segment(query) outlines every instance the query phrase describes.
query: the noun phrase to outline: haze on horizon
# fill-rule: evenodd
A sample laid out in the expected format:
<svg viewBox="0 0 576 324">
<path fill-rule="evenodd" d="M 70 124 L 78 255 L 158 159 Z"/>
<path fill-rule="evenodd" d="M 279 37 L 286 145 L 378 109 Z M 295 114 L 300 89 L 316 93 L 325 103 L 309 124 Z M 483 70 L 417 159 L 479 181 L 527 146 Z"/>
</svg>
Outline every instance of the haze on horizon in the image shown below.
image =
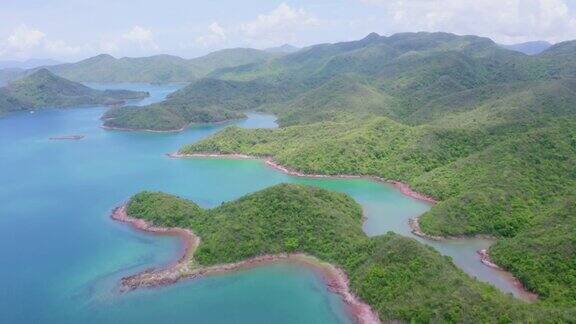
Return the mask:
<svg viewBox="0 0 576 324">
<path fill-rule="evenodd" d="M 358 39 L 373 31 L 387 36 L 398 32 L 439 31 L 486 36 L 502 44 L 508 44 L 539 40 L 555 43 L 576 38 L 576 0 L 486 0 L 480 1 L 458 0 L 296 0 L 277 1 L 245 0 L 240 7 L 236 1 L 226 0 L 207 3 L 203 1 L 168 0 L 164 1 L 144 0 L 137 4 L 126 0 L 102 0 L 97 2 L 86 0 L 4 0 L 0 5 L 0 60 L 23 60 L 31 58 L 49 58 L 64 61 L 73 61 L 102 53 L 108 53 L 117 57 L 171 54 L 187 57 L 194 57 L 219 49 L 235 47 L 267 48 L 288 43 L 300 47 L 320 43 Z"/>
</svg>

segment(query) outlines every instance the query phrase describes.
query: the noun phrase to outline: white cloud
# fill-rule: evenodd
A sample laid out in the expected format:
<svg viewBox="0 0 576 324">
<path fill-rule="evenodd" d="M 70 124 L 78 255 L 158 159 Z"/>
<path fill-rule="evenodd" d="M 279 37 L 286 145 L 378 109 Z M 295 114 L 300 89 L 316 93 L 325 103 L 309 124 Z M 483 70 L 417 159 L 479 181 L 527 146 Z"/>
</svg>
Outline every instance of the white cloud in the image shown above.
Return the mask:
<svg viewBox="0 0 576 324">
<path fill-rule="evenodd" d="M 140 26 L 136 25 L 130 30 L 122 35 L 123 39 L 139 44 L 140 48 L 144 50 L 158 50 L 159 48 L 154 39 L 152 31 L 149 29 L 144 28 Z"/>
<path fill-rule="evenodd" d="M 38 29 L 31 28 L 24 24 L 22 24 L 14 30 L 12 34 L 8 36 L 5 47 L 7 51 L 15 51 L 19 52 L 27 50 L 41 44 L 46 35 Z"/>
<path fill-rule="evenodd" d="M 37 29 L 36 29 L 23 24 L 14 29 L 14 31 L 6 38 L 4 42 L 0 43 L 0 55 L 16 58 L 28 58 L 35 55 L 43 56 L 46 55 L 59 57 L 64 56 L 68 56 L 77 54 L 82 51 L 83 47 L 81 46 L 72 46 L 61 40 L 50 40 L 45 33 Z"/>
<path fill-rule="evenodd" d="M 258 15 L 255 20 L 242 24 L 240 28 L 244 35 L 254 43 L 261 44 L 271 44 L 293 42 L 296 40 L 296 33 L 312 27 L 317 26 L 321 23 L 316 17 L 301 8 L 293 8 L 283 3 L 269 13 Z"/>
<path fill-rule="evenodd" d="M 211 47 L 221 45 L 226 42 L 227 38 L 227 34 L 225 29 L 217 22 L 214 22 L 208 26 L 209 32 L 196 38 L 196 43 L 203 47 Z"/>
<path fill-rule="evenodd" d="M 571 12 L 565 0 L 491 0 L 473 1 L 451 0 L 358 0 L 367 5 L 374 5 L 382 10 L 377 12 L 381 17 L 380 22 L 386 33 L 423 30 L 428 31 L 445 31 L 463 34 L 475 34 L 489 36 L 500 42 L 515 42 L 542 39 L 557 41 L 576 38 L 576 14 Z"/>
</svg>

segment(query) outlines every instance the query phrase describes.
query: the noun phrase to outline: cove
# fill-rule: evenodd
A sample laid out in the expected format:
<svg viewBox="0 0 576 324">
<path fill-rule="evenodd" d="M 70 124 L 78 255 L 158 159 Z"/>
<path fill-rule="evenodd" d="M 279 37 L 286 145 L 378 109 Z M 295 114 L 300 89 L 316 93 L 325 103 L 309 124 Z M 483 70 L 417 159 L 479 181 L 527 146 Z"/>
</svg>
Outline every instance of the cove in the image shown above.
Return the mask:
<svg viewBox="0 0 576 324">
<path fill-rule="evenodd" d="M 367 219 L 365 230 L 371 236 L 390 230 L 410 236 L 406 220 L 430 209 L 429 205 L 404 196 L 390 186 L 360 179 L 315 179 L 292 177 L 267 167 L 259 160 L 192 159 L 169 159 L 165 154 L 219 131 L 227 125 L 200 125 L 179 133 L 112 132 L 101 129 L 99 119 L 106 107 L 91 107 L 65 110 L 41 110 L 34 114 L 18 113 L 0 118 L 0 196 L 0 256 L 4 265 L 0 270 L 0 323 L 115 323 L 120 321 L 149 323 L 161 321 L 223 323 L 227 322 L 286 323 L 350 322 L 341 300 L 327 289 L 318 275 L 309 269 L 281 263 L 225 275 L 204 278 L 154 290 L 142 290 L 120 295 L 115 290 L 119 278 L 158 265 L 166 264 L 174 259 L 180 244 L 175 238 L 142 234 L 109 219 L 110 209 L 142 190 L 160 190 L 194 200 L 204 207 L 211 207 L 281 182 L 303 183 L 348 193 L 363 205 Z M 452 257 L 457 265 L 482 280 L 491 282 L 505 291 L 514 292 L 514 287 L 496 272 L 480 263 L 474 251 L 488 246 L 491 242 L 479 240 L 427 242 L 443 253 Z M 123 84 L 119 85 L 89 84 L 97 88 L 119 88 L 149 91 L 152 95 L 143 104 L 160 100 L 180 86 L 173 85 Z M 274 117 L 250 113 L 249 119 L 233 122 L 240 127 L 275 127 Z M 48 138 L 74 134 L 86 136 L 79 141 L 52 141 Z"/>
</svg>

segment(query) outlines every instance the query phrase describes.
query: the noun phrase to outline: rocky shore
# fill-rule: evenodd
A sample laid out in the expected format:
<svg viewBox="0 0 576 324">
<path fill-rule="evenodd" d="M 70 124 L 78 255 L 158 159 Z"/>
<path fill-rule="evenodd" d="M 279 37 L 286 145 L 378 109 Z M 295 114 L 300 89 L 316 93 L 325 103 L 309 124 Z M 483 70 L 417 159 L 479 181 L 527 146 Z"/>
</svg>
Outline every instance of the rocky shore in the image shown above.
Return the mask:
<svg viewBox="0 0 576 324">
<path fill-rule="evenodd" d="M 470 235 L 443 236 L 436 236 L 423 232 L 420 227 L 419 218 L 413 218 L 409 219 L 409 225 L 412 233 L 417 236 L 421 237 L 425 239 L 437 241 L 448 240 L 474 239 L 493 240 L 493 241 L 497 239 L 496 237 L 489 235 L 482 234 Z"/>
<path fill-rule="evenodd" d="M 487 249 L 480 249 L 482 250 L 478 250 L 477 252 L 480 257 L 481 262 L 486 265 L 492 268 L 499 270 L 503 270 L 503 269 L 493 262 L 490 257 Z"/>
<path fill-rule="evenodd" d="M 166 235 L 175 235 L 181 238 L 183 243 L 183 252 L 177 261 L 165 268 L 152 268 L 140 273 L 122 278 L 120 284 L 120 291 L 124 292 L 142 288 L 149 288 L 169 285 L 185 279 L 199 278 L 207 275 L 222 274 L 281 261 L 293 262 L 313 269 L 320 274 L 331 291 L 341 296 L 351 314 L 357 323 L 372 324 L 381 323 L 377 314 L 369 305 L 363 302 L 350 291 L 348 277 L 341 269 L 310 256 L 298 253 L 290 254 L 264 255 L 251 258 L 240 262 L 204 267 L 194 264 L 193 257 L 194 252 L 201 242 L 200 238 L 190 230 L 179 228 L 167 228 L 157 227 L 141 219 L 132 218 L 127 213 L 125 204 L 113 210 L 111 218 L 130 225 L 135 229 L 155 234 Z"/>
<path fill-rule="evenodd" d="M 538 300 L 538 295 L 534 293 L 527 290 L 519 279 L 514 276 L 509 272 L 497 265 L 491 258 L 487 249 L 483 249 L 476 251 L 480 257 L 480 261 L 485 265 L 492 268 L 497 270 L 504 274 L 510 282 L 511 281 L 522 293 L 523 298 L 527 301 L 532 302 Z"/>
<path fill-rule="evenodd" d="M 409 220 L 409 225 L 412 233 L 417 236 L 421 237 L 425 239 L 437 241 L 445 240 L 446 238 L 445 237 L 437 236 L 430 235 L 423 232 L 420 227 L 419 220 L 418 218 L 412 218 L 410 219 Z"/>
</svg>

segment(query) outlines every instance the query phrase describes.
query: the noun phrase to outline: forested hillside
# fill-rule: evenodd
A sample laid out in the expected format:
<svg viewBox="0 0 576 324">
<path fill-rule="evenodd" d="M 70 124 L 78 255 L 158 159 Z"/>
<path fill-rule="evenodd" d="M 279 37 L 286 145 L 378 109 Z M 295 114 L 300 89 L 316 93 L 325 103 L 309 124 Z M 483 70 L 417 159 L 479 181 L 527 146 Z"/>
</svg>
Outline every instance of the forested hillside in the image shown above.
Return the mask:
<svg viewBox="0 0 576 324">
<path fill-rule="evenodd" d="M 169 101 L 162 105 L 155 105 L 152 113 L 146 110 L 141 113 L 152 118 L 132 116 L 124 121 L 119 118 L 114 126 L 141 129 L 158 129 L 151 119 L 172 120 L 174 115 L 178 115 L 181 123 L 161 126 L 176 129 L 197 121 L 220 121 L 224 117 L 237 118 L 243 110 L 262 110 L 276 113 L 283 126 L 323 121 L 335 121 L 368 116 L 385 116 L 406 124 L 424 123 L 463 111 L 478 108 L 481 104 L 492 106 L 496 101 L 507 100 L 514 104 L 525 104 L 520 100 L 534 100 L 527 105 L 538 105 L 533 109 L 542 109 L 540 105 L 552 100 L 564 100 L 556 94 L 573 97 L 573 79 L 576 74 L 576 59 L 565 55 L 574 45 L 569 42 L 557 44 L 540 55 L 530 56 L 504 49 L 489 39 L 473 36 L 459 36 L 443 33 L 408 33 L 384 37 L 372 34 L 359 41 L 311 46 L 293 53 L 259 62 L 218 69 L 209 74 L 209 78 L 235 82 L 238 101 L 229 97 L 226 104 L 210 107 L 213 102 L 205 102 L 219 87 L 205 87 L 212 82 L 195 82 L 178 92 L 182 98 L 186 92 L 192 93 L 185 105 Z M 255 84 L 268 90 L 261 100 L 245 101 L 246 96 L 254 95 L 251 88 Z M 213 117 L 206 110 L 219 110 Z M 473 117 L 500 118 L 488 115 Z"/>
<path fill-rule="evenodd" d="M 158 226 L 188 228 L 201 237 L 201 243 L 194 255 L 192 263 L 195 267 L 234 262 L 261 255 L 294 252 L 306 253 L 341 267 L 350 277 L 352 290 L 376 310 L 383 321 L 396 320 L 423 322 L 516 322 L 567 321 L 575 315 L 568 307 L 556 308 L 544 303 L 525 304 L 501 293 L 492 287 L 474 280 L 453 265 L 451 261 L 433 250 L 413 240 L 391 233 L 369 239 L 361 229 L 362 217 L 360 206 L 346 195 L 312 187 L 282 184 L 246 196 L 213 209 L 204 210 L 192 202 L 162 193 L 143 192 L 133 197 L 128 204 L 128 212 L 130 216 L 147 220 Z"/>
<path fill-rule="evenodd" d="M 177 56 L 167 55 L 158 55 L 147 57 L 132 58 L 128 57 L 118 58 L 105 54 L 100 55 L 78 62 L 45 67 L 55 74 L 79 82 L 189 82 L 204 77 L 216 69 L 262 62 L 281 54 L 276 54 L 249 48 L 238 48 L 218 51 L 204 56 L 192 59 L 185 59 Z"/>
<path fill-rule="evenodd" d="M 165 131 L 182 129 L 192 123 L 218 122 L 245 117 L 244 112 L 255 106 L 261 105 L 269 101 L 276 101 L 285 95 L 280 88 L 256 81 L 242 82 L 203 78 L 171 94 L 165 101 L 155 104 L 136 109 L 122 107 L 109 110 L 103 117 L 105 126 L 115 128 L 141 129 Z"/>
<path fill-rule="evenodd" d="M 576 166 L 576 42 L 559 43 L 539 55 L 530 56 L 502 49 L 486 38 L 441 34 L 416 33 L 382 37 L 371 35 L 361 41 L 314 46 L 263 64 L 223 71 L 220 77 L 241 82 L 267 82 L 273 85 L 294 83 L 287 98 L 258 107 L 277 113 L 282 127 L 275 130 L 251 130 L 229 128 L 201 142 L 182 148 L 181 153 L 208 152 L 244 153 L 272 157 L 283 165 L 308 173 L 374 175 L 407 182 L 416 189 L 435 197 L 441 202 L 420 218 L 423 230 L 433 235 L 465 235 L 488 234 L 503 238 L 493 249 L 497 259 L 532 289 L 550 300 L 576 303 L 576 298 L 565 290 L 576 286 L 576 262 L 550 257 L 557 247 L 552 226 L 567 234 L 576 230 L 572 221 L 554 222 L 560 213 L 555 212 L 559 199 L 575 202 Z M 528 248 L 530 233 L 540 233 L 539 248 L 529 249 L 533 263 L 529 264 L 519 258 Z M 576 261 L 576 244 L 573 239 L 563 245 L 563 257 Z M 560 273 L 559 268 L 570 274 L 543 276 L 537 272 Z M 564 216 L 574 220 L 576 214 L 569 213 Z"/>
</svg>

